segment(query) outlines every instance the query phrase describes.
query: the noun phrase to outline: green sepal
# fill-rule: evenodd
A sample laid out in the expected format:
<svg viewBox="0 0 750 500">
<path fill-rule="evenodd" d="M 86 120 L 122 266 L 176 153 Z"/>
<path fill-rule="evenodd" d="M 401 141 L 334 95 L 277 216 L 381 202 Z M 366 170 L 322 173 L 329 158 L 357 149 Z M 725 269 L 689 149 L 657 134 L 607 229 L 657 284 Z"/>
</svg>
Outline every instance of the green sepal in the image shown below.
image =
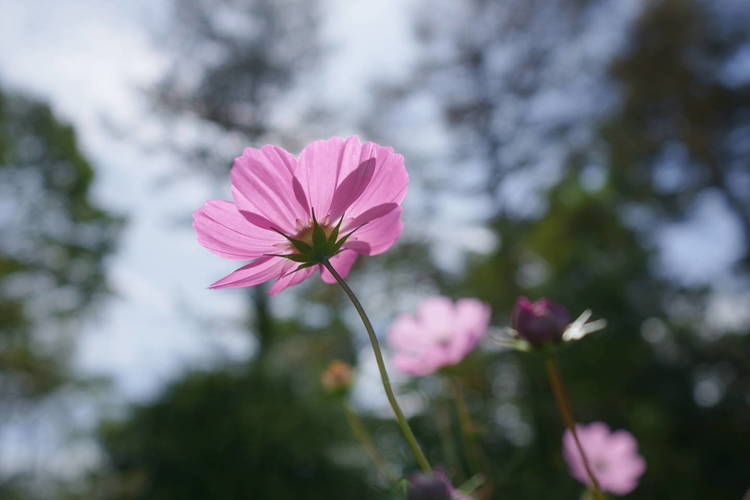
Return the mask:
<svg viewBox="0 0 750 500">
<path fill-rule="evenodd" d="M 318 255 L 325 252 L 328 248 L 328 240 L 326 236 L 325 232 L 320 225 L 314 222 L 312 234 L 313 247 Z M 319 252 L 322 250 L 324 252 Z"/>
<path fill-rule="evenodd" d="M 479 473 L 471 477 L 458 488 L 460 492 L 467 496 L 470 495 L 480 488 L 484 483 L 485 485 L 486 480 L 483 474 Z"/>
<path fill-rule="evenodd" d="M 301 240 L 293 238 L 287 235 L 281 231 L 274 229 L 273 230 L 282 236 L 290 242 L 300 253 L 305 254 L 312 254 L 312 247 L 307 243 Z"/>
<path fill-rule="evenodd" d="M 341 225 L 343 221 L 344 216 L 342 215 L 334 228 L 329 236 L 329 244 L 331 244 L 335 245 L 339 234 Z"/>
<path fill-rule="evenodd" d="M 311 262 L 308 262 L 304 263 L 299 266 L 293 271 L 291 272 L 296 272 L 303 269 L 317 265 L 317 263 Z"/>
<path fill-rule="evenodd" d="M 265 254 L 265 255 L 285 258 L 291 260 L 295 262 L 302 263 L 308 262 L 309 258 L 304 255 L 298 254 Z"/>
<path fill-rule="evenodd" d="M 407 495 L 409 483 L 407 479 L 403 478 L 396 482 L 396 483 L 394 487 L 395 493 L 404 497 Z"/>
<path fill-rule="evenodd" d="M 311 255 L 313 252 L 313 247 L 307 243 L 301 240 L 292 238 L 287 238 L 297 250 L 302 254 L 306 254 Z"/>
</svg>

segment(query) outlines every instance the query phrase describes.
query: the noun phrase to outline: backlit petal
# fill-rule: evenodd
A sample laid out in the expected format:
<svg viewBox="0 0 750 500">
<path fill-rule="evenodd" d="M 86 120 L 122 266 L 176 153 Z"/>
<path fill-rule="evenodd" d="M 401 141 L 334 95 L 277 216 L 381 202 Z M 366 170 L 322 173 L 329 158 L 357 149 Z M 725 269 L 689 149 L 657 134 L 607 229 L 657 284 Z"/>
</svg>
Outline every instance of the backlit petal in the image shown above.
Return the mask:
<svg viewBox="0 0 750 500">
<path fill-rule="evenodd" d="M 267 145 L 260 149 L 247 148 L 240 157 L 235 159 L 231 173 L 231 180 L 233 188 L 233 195 L 240 211 L 256 214 L 271 223 L 286 234 L 295 234 L 299 221 L 307 221 L 306 211 L 296 196 L 293 187 L 293 171 L 296 167 L 297 161 L 292 155 L 281 148 Z"/>
<path fill-rule="evenodd" d="M 345 250 L 330 259 L 329 261 L 336 271 L 344 278 L 348 275 L 352 266 L 357 258 L 357 253 L 350 250 Z M 322 266 L 320 265 L 321 277 L 325 283 L 336 283 L 335 278 Z"/>
<path fill-rule="evenodd" d="M 238 269 L 209 286 L 211 289 L 222 288 L 230 288 L 252 286 L 268 281 L 281 275 L 285 265 L 285 259 L 274 257 L 263 257 Z"/>
<path fill-rule="evenodd" d="M 330 221 L 336 221 L 362 194 L 369 184 L 373 176 L 375 170 L 376 162 L 374 157 L 364 161 L 339 184 L 334 193 L 329 213 Z"/>
<path fill-rule="evenodd" d="M 403 225 L 400 219 L 401 213 L 401 208 L 397 207 L 389 212 L 385 215 L 370 222 L 356 231 L 349 239 L 344 246 L 353 250 L 360 254 L 367 255 L 376 255 L 384 252 L 390 248 L 399 237 L 403 228 Z"/>
<path fill-rule="evenodd" d="M 290 261 L 290 265 L 285 269 L 283 276 L 276 281 L 269 291 L 269 295 L 274 295 L 291 286 L 297 285 L 306 279 L 315 271 L 315 266 L 298 270 L 296 270 L 299 265 Z"/>
<path fill-rule="evenodd" d="M 222 200 L 210 200 L 201 208 L 193 213 L 193 224 L 199 243 L 214 253 L 222 257 L 235 260 L 249 260 L 277 250 L 277 245 L 283 243 L 283 237 L 275 233 L 261 229 L 251 224 L 238 212 L 235 204 Z"/>
</svg>

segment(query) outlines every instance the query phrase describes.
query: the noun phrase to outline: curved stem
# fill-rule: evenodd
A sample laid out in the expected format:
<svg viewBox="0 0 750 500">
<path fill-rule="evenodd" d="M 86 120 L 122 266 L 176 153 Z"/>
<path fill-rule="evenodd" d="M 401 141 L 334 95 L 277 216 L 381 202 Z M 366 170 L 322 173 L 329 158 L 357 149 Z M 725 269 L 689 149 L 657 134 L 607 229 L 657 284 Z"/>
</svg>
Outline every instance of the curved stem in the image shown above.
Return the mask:
<svg viewBox="0 0 750 500">
<path fill-rule="evenodd" d="M 371 437 L 362 421 L 348 403 L 344 402 L 343 405 L 347 420 L 353 432 L 363 446 L 383 478 L 388 483 L 394 484 L 398 481 L 393 475 L 390 468 L 378 451 Z"/>
<path fill-rule="evenodd" d="M 552 389 L 555 400 L 565 425 L 571 433 L 583 463 L 585 469 L 591 483 L 594 495 L 597 500 L 605 499 L 598 481 L 593 473 L 585 453 L 581 445 L 576 431 L 574 419 L 566 395 L 562 380 L 556 360 L 552 353 L 545 359 L 545 364 L 549 381 Z"/>
<path fill-rule="evenodd" d="M 336 280 L 349 298 L 357 311 L 365 327 L 374 353 L 381 378 L 382 383 L 389 402 L 404 436 L 415 458 L 423 472 L 428 473 L 433 471 L 426 457 L 422 451 L 397 401 L 388 376 L 378 340 L 371 323 L 362 305 L 352 290 L 329 262 L 325 260 L 322 264 Z"/>
</svg>

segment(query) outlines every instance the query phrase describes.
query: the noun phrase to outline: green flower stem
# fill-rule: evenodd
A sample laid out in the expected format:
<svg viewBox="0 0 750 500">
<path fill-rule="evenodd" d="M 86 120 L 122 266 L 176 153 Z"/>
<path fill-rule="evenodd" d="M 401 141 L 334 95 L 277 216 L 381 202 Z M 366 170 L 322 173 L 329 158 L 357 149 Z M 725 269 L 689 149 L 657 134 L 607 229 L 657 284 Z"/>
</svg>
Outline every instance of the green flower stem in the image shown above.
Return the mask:
<svg viewBox="0 0 750 500">
<path fill-rule="evenodd" d="M 549 354 L 545 361 L 545 365 L 550 385 L 559 410 L 564 423 L 572 435 L 578 451 L 582 459 L 583 465 L 590 480 L 594 496 L 598 500 L 605 500 L 598 481 L 593 473 L 586 455 L 580 443 L 575 427 L 575 423 L 569 403 L 566 394 L 556 359 L 553 354 Z"/>
<path fill-rule="evenodd" d="M 436 415 L 436 425 L 438 432 L 444 460 L 445 460 L 450 467 L 449 468 L 455 470 L 456 475 L 455 478 L 458 482 L 462 482 L 464 478 L 459 459 L 455 441 L 451 427 L 451 406 L 449 400 L 441 400 L 438 404 Z"/>
<path fill-rule="evenodd" d="M 352 290 L 327 259 L 322 264 L 336 280 L 349 298 L 357 311 L 364 325 L 369 337 L 376 360 L 380 374 L 382 383 L 388 399 L 402 432 L 418 463 L 423 472 L 427 473 L 431 473 L 432 469 L 427 459 L 421 449 L 397 401 L 391 386 L 390 380 L 386 370 L 382 354 L 377 337 L 370 321 L 362 305 Z"/>
<path fill-rule="evenodd" d="M 354 434 L 360 442 L 375 465 L 383 479 L 390 484 L 396 484 L 397 478 L 393 475 L 389 466 L 378 451 L 371 437 L 364 424 L 356 413 L 347 402 L 343 402 L 344 411 L 348 422 Z"/>
<path fill-rule="evenodd" d="M 450 383 L 453 393 L 463 439 L 470 465 L 472 468 L 472 474 L 484 473 L 486 475 L 487 472 L 483 466 L 482 453 L 480 446 L 476 439 L 477 429 L 470 415 L 463 392 L 460 381 L 455 378 L 451 378 Z"/>
</svg>

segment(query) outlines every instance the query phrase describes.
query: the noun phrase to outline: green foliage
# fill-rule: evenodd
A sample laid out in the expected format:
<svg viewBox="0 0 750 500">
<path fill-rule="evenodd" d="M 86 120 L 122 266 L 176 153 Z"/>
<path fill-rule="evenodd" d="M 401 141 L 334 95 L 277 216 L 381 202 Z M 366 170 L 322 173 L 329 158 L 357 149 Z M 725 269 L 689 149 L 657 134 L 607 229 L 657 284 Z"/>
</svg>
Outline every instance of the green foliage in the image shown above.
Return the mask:
<svg viewBox="0 0 750 500">
<path fill-rule="evenodd" d="M 229 498 L 262 500 L 383 498 L 363 480 L 363 471 L 348 465 L 344 457 L 360 451 L 357 444 L 349 441 L 349 431 L 339 405 L 327 404 L 320 393 L 307 393 L 286 375 L 270 375 L 254 369 L 246 372 L 195 373 L 174 384 L 155 403 L 138 407 L 128 421 L 109 423 L 102 428 L 102 436 L 117 479 L 117 487 L 111 498 L 136 500 Z"/>
<path fill-rule="evenodd" d="M 750 82 L 731 76 L 730 68 L 750 42 L 747 26 L 750 21 L 750 11 L 744 6 L 722 6 L 700 1 L 665 0 L 654 4 L 645 10 L 633 29 L 630 47 L 611 67 L 611 74 L 620 86 L 622 94 L 622 109 L 607 122 L 603 132 L 609 148 L 612 178 L 624 196 L 643 203 L 658 214 L 681 218 L 699 195 L 709 188 L 719 193 L 742 226 L 745 243 L 750 243 L 750 200 L 743 180 L 748 174 L 747 151 L 741 138 L 750 125 Z"/>
<path fill-rule="evenodd" d="M 67 336 L 61 335 L 77 316 L 91 305 L 106 288 L 104 273 L 104 259 L 112 250 L 120 224 L 119 220 L 96 205 L 89 197 L 94 170 L 79 149 L 73 128 L 57 119 L 47 105 L 21 96 L 0 91 L 0 198 L 2 202 L 2 237 L 0 241 L 0 372 L 9 383 L 3 386 L 0 398 L 31 398 L 47 394 L 67 379 L 65 369 Z"/>
</svg>

